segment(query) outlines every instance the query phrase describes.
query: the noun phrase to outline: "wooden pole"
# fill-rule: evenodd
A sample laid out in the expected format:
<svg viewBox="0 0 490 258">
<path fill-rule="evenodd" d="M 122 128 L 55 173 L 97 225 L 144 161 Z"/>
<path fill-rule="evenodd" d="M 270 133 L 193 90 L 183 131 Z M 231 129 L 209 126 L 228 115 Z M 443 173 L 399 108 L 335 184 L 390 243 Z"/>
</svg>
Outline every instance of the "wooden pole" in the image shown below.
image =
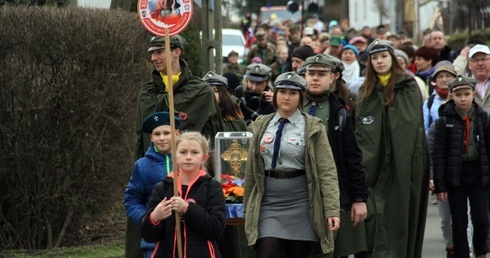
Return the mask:
<svg viewBox="0 0 490 258">
<path fill-rule="evenodd" d="M 167 70 L 168 82 L 164 83 L 168 83 L 169 95 L 169 108 L 171 131 L 171 149 L 172 159 L 173 169 L 172 167 L 174 177 L 173 186 L 174 196 L 179 196 L 178 190 L 178 186 L 179 176 L 178 167 L 176 161 L 176 140 L 175 142 L 176 134 L 174 114 L 174 102 L 173 89 L 171 59 L 170 39 L 168 27 L 165 27 L 165 53 Z M 182 248 L 181 229 L 180 224 L 180 216 L 174 212 L 175 220 L 175 228 L 177 241 L 178 257 L 181 258 L 183 257 Z"/>
</svg>

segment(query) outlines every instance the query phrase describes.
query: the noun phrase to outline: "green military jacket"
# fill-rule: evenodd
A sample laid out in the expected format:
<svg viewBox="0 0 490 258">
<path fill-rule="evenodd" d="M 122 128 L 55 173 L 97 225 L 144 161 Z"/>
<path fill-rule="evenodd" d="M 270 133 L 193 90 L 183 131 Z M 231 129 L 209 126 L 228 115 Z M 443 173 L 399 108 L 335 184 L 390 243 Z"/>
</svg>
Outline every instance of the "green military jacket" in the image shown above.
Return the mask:
<svg viewBox="0 0 490 258">
<path fill-rule="evenodd" d="M 258 57 L 262 59 L 262 64 L 269 66 L 275 61 L 276 55 L 276 49 L 274 45 L 268 42 L 264 48 L 262 48 L 256 44 L 255 44 L 251 46 L 248 54 L 248 58 L 247 60 L 250 65 L 252 63 L 251 62 L 254 57 Z"/>
<path fill-rule="evenodd" d="M 187 63 L 180 58 L 181 73 L 179 81 L 173 86 L 174 94 L 174 105 L 175 115 L 181 119 L 180 130 L 184 131 L 188 130 L 193 131 L 199 131 L 209 140 L 211 145 L 214 145 L 214 138 L 217 132 L 222 131 L 223 125 L 218 105 L 213 92 L 208 84 L 201 79 L 192 75 Z M 136 121 L 136 131 L 137 141 L 135 154 L 136 158 L 143 157 L 150 143 L 150 137 L 141 131 L 141 124 L 145 118 L 155 112 L 165 111 L 169 111 L 169 93 L 165 91 L 165 86 L 159 71 L 153 70 L 152 75 L 152 81 L 146 84 L 139 90 L 137 106 Z"/>
<path fill-rule="evenodd" d="M 395 99 L 391 106 L 385 108 L 385 88 L 379 83 L 369 96 L 364 97 L 364 87 L 360 89 L 355 118 L 355 136 L 362 153 L 367 185 L 369 189 L 369 195 L 367 204 L 368 216 L 366 220 L 368 248 L 374 252 L 372 257 L 409 257 L 416 258 L 421 256 L 427 208 L 429 175 L 428 154 L 423 122 L 421 94 L 415 80 L 408 76 L 402 76 L 397 82 L 395 88 Z"/>
<path fill-rule="evenodd" d="M 335 164 L 330 146 L 327 139 L 325 128 L 320 119 L 303 113 L 306 118 L 305 135 L 305 168 L 309 192 L 310 206 L 311 207 L 309 211 L 312 224 L 320 240 L 323 253 L 329 253 L 333 251 L 333 232 L 328 230 L 327 217 L 340 217 L 338 182 Z M 260 141 L 270 121 L 274 117 L 275 113 L 260 116 L 248 126 L 253 135 L 246 163 L 244 201 L 245 225 L 245 231 L 249 245 L 255 245 L 258 235 L 258 225 L 259 213 L 263 196 L 265 190 L 264 167 L 264 163 L 260 151 Z"/>
</svg>

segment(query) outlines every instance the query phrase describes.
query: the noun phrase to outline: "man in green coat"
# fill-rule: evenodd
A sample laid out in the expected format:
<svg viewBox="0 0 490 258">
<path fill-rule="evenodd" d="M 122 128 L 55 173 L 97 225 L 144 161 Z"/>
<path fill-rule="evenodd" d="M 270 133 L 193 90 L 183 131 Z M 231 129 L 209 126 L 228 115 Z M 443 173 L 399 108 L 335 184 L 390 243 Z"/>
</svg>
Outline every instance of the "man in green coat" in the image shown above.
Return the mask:
<svg viewBox="0 0 490 258">
<path fill-rule="evenodd" d="M 152 72 L 152 81 L 144 85 L 139 91 L 137 104 L 136 123 L 136 134 L 137 140 L 135 154 L 135 159 L 142 157 L 150 145 L 150 137 L 142 132 L 141 125 L 144 119 L 152 113 L 164 111 L 169 111 L 169 92 L 168 79 L 172 80 L 173 84 L 174 102 L 175 115 L 181 119 L 180 131 L 200 131 L 214 146 L 214 137 L 218 131 L 222 131 L 222 120 L 220 115 L 219 108 L 212 91 L 209 85 L 200 78 L 192 75 L 187 63 L 180 57 L 188 42 L 182 37 L 178 35 L 170 37 L 170 56 L 165 56 L 165 38 L 156 36 L 151 37 L 149 52 L 155 68 Z M 141 238 L 139 228 L 128 220 L 126 235 L 126 258 L 140 257 L 141 250 L 139 246 Z M 171 74 L 167 74 L 167 69 L 166 58 L 171 58 Z"/>
</svg>

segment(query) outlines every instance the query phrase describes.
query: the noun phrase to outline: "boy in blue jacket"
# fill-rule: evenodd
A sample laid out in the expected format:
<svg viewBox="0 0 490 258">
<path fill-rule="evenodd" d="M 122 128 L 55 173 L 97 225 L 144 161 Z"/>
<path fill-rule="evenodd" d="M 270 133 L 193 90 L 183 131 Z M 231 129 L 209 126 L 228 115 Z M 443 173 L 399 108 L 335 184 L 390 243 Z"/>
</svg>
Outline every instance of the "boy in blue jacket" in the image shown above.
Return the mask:
<svg viewBox="0 0 490 258">
<path fill-rule="evenodd" d="M 154 186 L 172 171 L 171 144 L 171 137 L 170 114 L 167 112 L 157 112 L 147 117 L 142 124 L 142 131 L 150 135 L 151 143 L 144 157 L 137 160 L 134 165 L 132 174 L 128 184 L 124 192 L 124 204 L 128 218 L 138 225 L 141 226 Z M 148 243 L 141 239 L 141 248 L 146 258 L 150 257 L 155 247 L 156 243 Z M 176 130 L 180 126 L 180 118 L 174 117 Z M 180 134 L 179 130 L 176 131 L 176 135 Z"/>
</svg>

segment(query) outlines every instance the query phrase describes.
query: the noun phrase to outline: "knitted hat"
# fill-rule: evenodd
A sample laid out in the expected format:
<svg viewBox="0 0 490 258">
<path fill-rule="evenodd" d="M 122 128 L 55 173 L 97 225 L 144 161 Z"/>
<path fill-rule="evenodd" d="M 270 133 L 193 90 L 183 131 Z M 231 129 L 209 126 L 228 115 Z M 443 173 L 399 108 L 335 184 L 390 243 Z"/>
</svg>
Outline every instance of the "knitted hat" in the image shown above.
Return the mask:
<svg viewBox="0 0 490 258">
<path fill-rule="evenodd" d="M 228 89 L 232 89 L 233 90 L 239 86 L 241 86 L 241 82 L 239 77 L 234 73 L 230 72 L 223 74 L 223 77 L 227 78 L 228 82 Z"/>
<path fill-rule="evenodd" d="M 353 46 L 355 45 L 347 44 L 349 45 L 344 46 L 342 50 L 342 52 L 348 49 L 353 51 L 357 58 L 358 55 L 359 57 L 359 52 L 357 48 L 358 47 Z"/>
<path fill-rule="evenodd" d="M 293 51 L 292 57 L 295 57 L 300 59 L 304 61 L 307 58 L 311 56 L 314 56 L 315 54 L 314 50 L 309 46 L 305 45 L 304 45 L 297 48 Z"/>
<path fill-rule="evenodd" d="M 251 61 L 252 63 L 261 64 L 262 64 L 262 59 L 259 57 L 253 57 Z"/>
<path fill-rule="evenodd" d="M 410 64 L 408 62 L 408 55 L 403 51 L 398 49 L 394 49 L 395 56 L 398 58 L 403 58 L 405 62 L 406 65 Z"/>
</svg>

